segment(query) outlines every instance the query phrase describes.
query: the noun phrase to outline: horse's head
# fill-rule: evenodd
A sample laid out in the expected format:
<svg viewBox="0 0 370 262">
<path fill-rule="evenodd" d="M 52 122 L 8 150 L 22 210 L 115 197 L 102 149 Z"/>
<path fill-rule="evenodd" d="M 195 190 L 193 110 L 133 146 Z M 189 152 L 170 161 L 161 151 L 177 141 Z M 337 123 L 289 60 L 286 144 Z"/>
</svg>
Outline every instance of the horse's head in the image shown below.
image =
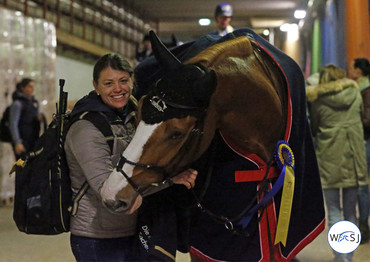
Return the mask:
<svg viewBox="0 0 370 262">
<path fill-rule="evenodd" d="M 136 133 L 123 155 L 122 169 L 128 178 L 126 183 L 116 183 L 116 191 L 120 191 L 115 198 L 123 202 L 125 209 L 133 211 L 132 206 L 138 194 L 145 195 L 155 191 L 157 184 L 185 169 L 194 159 L 198 152 L 197 146 L 203 135 L 201 123 L 199 120 L 203 118 L 209 103 L 210 98 L 215 89 L 217 83 L 214 71 L 208 71 L 200 66 L 183 64 L 168 51 L 153 32 L 151 33 L 153 50 L 157 59 L 167 73 L 155 83 L 150 93 L 143 97 L 138 103 L 138 124 Z M 107 206 L 115 201 L 105 201 Z"/>
</svg>

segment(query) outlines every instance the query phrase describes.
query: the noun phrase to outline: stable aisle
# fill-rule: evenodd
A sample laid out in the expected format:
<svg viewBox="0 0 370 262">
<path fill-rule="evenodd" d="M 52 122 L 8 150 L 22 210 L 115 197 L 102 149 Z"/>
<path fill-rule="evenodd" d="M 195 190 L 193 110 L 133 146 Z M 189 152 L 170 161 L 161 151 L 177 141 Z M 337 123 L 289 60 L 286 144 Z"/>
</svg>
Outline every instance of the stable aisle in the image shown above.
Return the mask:
<svg viewBox="0 0 370 262">
<path fill-rule="evenodd" d="M 69 246 L 69 233 L 62 234 L 55 236 L 43 236 L 27 235 L 18 231 L 12 219 L 12 206 L 4 206 L 0 208 L 0 262 L 71 262 L 75 261 Z M 297 258 L 301 262 L 329 262 L 333 260 L 333 255 L 326 238 L 328 227 L 324 232 L 308 246 L 300 252 Z M 353 262 L 363 262 L 370 261 L 370 243 L 359 246 L 355 253 Z M 185 262 L 189 261 L 187 254 L 179 254 L 177 258 L 177 262 Z"/>
</svg>

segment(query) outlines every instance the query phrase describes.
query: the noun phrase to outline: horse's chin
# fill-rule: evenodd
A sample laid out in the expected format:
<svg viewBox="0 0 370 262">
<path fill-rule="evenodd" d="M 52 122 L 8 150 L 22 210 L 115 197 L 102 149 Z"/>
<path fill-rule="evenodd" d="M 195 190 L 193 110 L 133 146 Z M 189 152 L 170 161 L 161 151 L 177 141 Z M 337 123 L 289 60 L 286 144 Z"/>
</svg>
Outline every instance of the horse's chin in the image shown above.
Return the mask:
<svg viewBox="0 0 370 262">
<path fill-rule="evenodd" d="M 142 202 L 142 196 L 141 196 L 137 194 L 132 198 L 130 200 L 121 198 L 117 196 L 118 201 L 107 200 L 103 201 L 104 206 L 109 210 L 112 212 L 116 213 L 120 212 L 119 213 L 123 212 L 127 214 L 132 214 L 141 206 Z"/>
<path fill-rule="evenodd" d="M 140 195 L 138 195 L 135 200 L 131 207 L 126 213 L 127 214 L 132 214 L 141 206 L 142 202 L 142 196 Z"/>
</svg>

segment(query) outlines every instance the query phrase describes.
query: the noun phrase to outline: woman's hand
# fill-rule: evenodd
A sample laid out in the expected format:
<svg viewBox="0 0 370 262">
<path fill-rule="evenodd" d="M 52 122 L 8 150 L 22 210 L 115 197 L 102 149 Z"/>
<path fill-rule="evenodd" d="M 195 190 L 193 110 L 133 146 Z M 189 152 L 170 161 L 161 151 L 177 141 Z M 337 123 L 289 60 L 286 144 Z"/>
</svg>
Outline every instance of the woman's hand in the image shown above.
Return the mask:
<svg viewBox="0 0 370 262">
<path fill-rule="evenodd" d="M 21 143 L 19 143 L 15 145 L 15 152 L 17 155 L 21 155 L 22 153 L 26 151 L 24 145 Z"/>
<path fill-rule="evenodd" d="M 40 112 L 37 116 L 37 120 L 40 122 L 42 122 L 44 118 L 44 115 L 41 113 Z"/>
<path fill-rule="evenodd" d="M 186 170 L 171 178 L 172 182 L 175 184 L 182 184 L 186 186 L 189 189 L 193 188 L 195 184 L 196 176 L 197 178 L 198 172 L 195 170 L 190 168 Z"/>
</svg>

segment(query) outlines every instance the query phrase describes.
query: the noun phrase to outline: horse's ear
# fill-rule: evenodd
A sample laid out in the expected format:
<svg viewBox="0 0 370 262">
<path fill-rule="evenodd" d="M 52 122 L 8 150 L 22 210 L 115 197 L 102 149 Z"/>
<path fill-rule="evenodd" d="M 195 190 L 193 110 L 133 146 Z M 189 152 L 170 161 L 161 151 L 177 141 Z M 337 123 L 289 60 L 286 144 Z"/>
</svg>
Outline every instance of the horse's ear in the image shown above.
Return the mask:
<svg viewBox="0 0 370 262">
<path fill-rule="evenodd" d="M 164 69 L 168 69 L 172 70 L 177 68 L 182 64 L 167 48 L 161 41 L 152 29 L 149 33 L 150 38 L 153 52 L 155 57 L 159 63 Z"/>
<path fill-rule="evenodd" d="M 196 83 L 193 87 L 192 93 L 194 94 L 194 99 L 203 106 L 208 106 L 209 101 L 211 96 L 215 90 L 217 85 L 217 76 L 214 70 L 210 70 L 210 71 L 206 73 L 203 77 L 196 81 Z"/>
</svg>

